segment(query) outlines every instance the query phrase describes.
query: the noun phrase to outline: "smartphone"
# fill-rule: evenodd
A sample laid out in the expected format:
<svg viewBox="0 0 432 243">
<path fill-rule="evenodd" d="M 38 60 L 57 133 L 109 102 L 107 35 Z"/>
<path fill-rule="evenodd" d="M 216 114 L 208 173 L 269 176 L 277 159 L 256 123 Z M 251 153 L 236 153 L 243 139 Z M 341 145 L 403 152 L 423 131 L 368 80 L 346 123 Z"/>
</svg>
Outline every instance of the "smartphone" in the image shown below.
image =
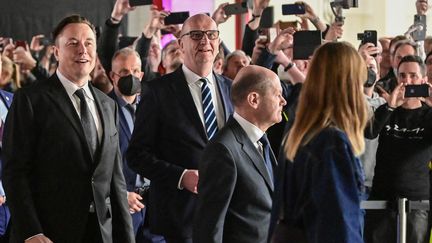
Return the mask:
<svg viewBox="0 0 432 243">
<path fill-rule="evenodd" d="M 20 40 L 16 40 L 15 43 L 15 48 L 17 48 L 21 46 L 22 47 L 26 50 L 27 50 L 27 45 L 26 41 Z"/>
<path fill-rule="evenodd" d="M 52 40 L 51 39 L 47 37 L 42 37 L 44 38 L 40 38 L 39 41 L 40 45 L 44 46 L 48 46 L 48 45 L 52 44 Z"/>
<path fill-rule="evenodd" d="M 153 0 L 129 0 L 129 5 L 132 7 L 136 6 L 151 5 L 153 4 Z"/>
<path fill-rule="evenodd" d="M 226 15 L 233 15 L 246 13 L 248 12 L 247 3 L 248 2 L 240 2 L 242 3 L 237 3 L 229 4 L 227 5 L 223 8 Z"/>
<path fill-rule="evenodd" d="M 430 96 L 429 91 L 429 85 L 425 84 L 420 84 L 422 85 L 406 85 L 405 88 L 405 98 L 410 97 L 428 97 Z"/>
<path fill-rule="evenodd" d="M 172 12 L 166 17 L 165 17 L 164 21 L 165 25 L 178 24 L 183 24 L 188 17 L 189 19 L 189 11 L 184 11 L 182 12 Z"/>
<path fill-rule="evenodd" d="M 282 30 L 286 29 L 290 27 L 294 28 L 295 30 L 299 30 L 300 28 L 300 23 L 297 21 L 279 21 L 279 29 Z"/>
<path fill-rule="evenodd" d="M 273 42 L 274 40 L 277 36 L 277 29 L 273 27 L 271 28 L 269 28 L 268 31 L 268 40 L 269 42 Z"/>
<path fill-rule="evenodd" d="M 364 44 L 367 43 L 371 43 L 375 45 L 373 46 L 377 46 L 377 31 L 373 30 L 365 30 L 363 34 L 362 42 L 360 43 Z"/>
<path fill-rule="evenodd" d="M 320 46 L 322 42 L 321 35 L 321 31 L 317 30 L 313 30 L 315 31 L 296 31 L 293 36 L 293 59 L 296 60 L 308 60 L 310 56 L 312 56 L 316 48 Z"/>
<path fill-rule="evenodd" d="M 137 37 L 129 36 L 120 36 L 119 39 L 119 49 L 133 45 L 134 41 L 138 38 Z"/>
<path fill-rule="evenodd" d="M 412 36 L 415 41 L 420 41 L 425 40 L 426 36 L 426 27 L 427 29 L 426 20 L 426 15 L 420 15 L 416 14 L 414 17 L 414 25 L 418 26 L 416 25 L 422 26 L 421 29 L 415 30 L 417 31 L 412 32 Z"/>
<path fill-rule="evenodd" d="M 273 27 L 274 21 L 274 10 L 273 6 L 268 6 L 270 7 L 265 8 L 262 13 L 260 22 L 259 27 L 262 28 L 269 28 Z"/>
<path fill-rule="evenodd" d="M 283 4 L 282 7 L 282 14 L 285 15 L 296 15 L 305 14 L 305 8 L 304 4 L 299 4 L 295 3 L 297 4 Z"/>
</svg>

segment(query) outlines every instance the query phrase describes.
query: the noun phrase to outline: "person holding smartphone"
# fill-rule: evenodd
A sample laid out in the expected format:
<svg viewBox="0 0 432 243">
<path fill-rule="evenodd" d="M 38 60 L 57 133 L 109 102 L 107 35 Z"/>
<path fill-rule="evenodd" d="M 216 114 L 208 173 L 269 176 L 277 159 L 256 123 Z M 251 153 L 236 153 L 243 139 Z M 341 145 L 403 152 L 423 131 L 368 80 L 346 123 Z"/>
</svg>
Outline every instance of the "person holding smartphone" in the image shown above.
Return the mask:
<svg viewBox="0 0 432 243">
<path fill-rule="evenodd" d="M 382 105 L 375 111 L 373 122 L 365 131 L 366 138 L 374 138 L 379 135 L 379 142 L 376 157 L 376 164 L 371 193 L 369 200 L 385 200 L 393 202 L 398 198 L 406 198 L 411 201 L 429 200 L 429 163 L 431 159 L 432 139 L 432 97 L 423 94 L 422 87 L 426 87 L 426 93 L 430 90 L 431 85 L 427 84 L 426 68 L 424 62 L 419 56 L 409 55 L 402 58 L 397 68 L 397 85 L 392 92 L 388 93 L 382 89 L 382 97 L 386 98 L 387 104 Z M 384 211 L 368 211 L 365 232 L 366 242 L 396 242 L 396 209 L 391 209 Z M 428 212 L 424 210 L 418 210 L 414 209 L 407 213 L 407 242 L 427 242 L 428 226 Z"/>
</svg>

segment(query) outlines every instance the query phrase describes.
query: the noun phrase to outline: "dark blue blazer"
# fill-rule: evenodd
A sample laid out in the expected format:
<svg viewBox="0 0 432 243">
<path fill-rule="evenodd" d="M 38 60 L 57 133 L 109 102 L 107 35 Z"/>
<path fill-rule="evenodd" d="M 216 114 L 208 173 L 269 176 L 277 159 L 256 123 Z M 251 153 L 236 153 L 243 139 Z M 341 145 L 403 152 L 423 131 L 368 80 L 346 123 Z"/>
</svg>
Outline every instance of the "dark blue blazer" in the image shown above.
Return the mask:
<svg viewBox="0 0 432 243">
<path fill-rule="evenodd" d="M 181 238 L 192 236 L 192 225 L 196 196 L 187 190 L 181 190 L 177 188 L 180 177 L 185 169 L 198 169 L 198 162 L 208 141 L 206 133 L 191 95 L 188 85 L 181 67 L 174 72 L 156 79 L 146 84 L 142 94 L 140 104 L 137 111 L 135 126 L 127 153 L 128 164 L 133 170 L 151 180 L 150 193 L 149 199 L 150 227 L 153 233 Z M 233 108 L 229 97 L 231 85 L 231 80 L 219 75 L 215 75 L 226 121 L 233 112 Z"/>
<path fill-rule="evenodd" d="M 0 235 L 4 235 L 6 231 L 8 223 L 10 218 L 10 214 L 9 209 L 7 205 L 3 204 L 0 208 Z M 3 90 L 0 90 L 0 97 L 1 101 L 7 106 L 8 110 L 12 102 L 13 96 L 13 94 Z M 4 189 L 0 179 L 0 195 L 5 195 Z M 2 162 L 0 158 L 0 175 L 2 172 Z M 0 151 L 0 157 L 1 155 L 1 149 Z"/>
<path fill-rule="evenodd" d="M 131 133 L 126 119 L 123 111 L 117 102 L 117 98 L 118 98 L 113 89 L 108 95 L 110 97 L 115 101 L 118 106 L 119 120 L 119 142 L 120 150 L 122 155 L 123 163 L 123 173 L 125 178 L 127 189 L 127 191 L 132 192 L 134 191 L 135 187 L 137 173 L 130 169 L 126 162 L 126 156 L 125 158 L 126 151 L 128 147 L 131 136 Z"/>
</svg>

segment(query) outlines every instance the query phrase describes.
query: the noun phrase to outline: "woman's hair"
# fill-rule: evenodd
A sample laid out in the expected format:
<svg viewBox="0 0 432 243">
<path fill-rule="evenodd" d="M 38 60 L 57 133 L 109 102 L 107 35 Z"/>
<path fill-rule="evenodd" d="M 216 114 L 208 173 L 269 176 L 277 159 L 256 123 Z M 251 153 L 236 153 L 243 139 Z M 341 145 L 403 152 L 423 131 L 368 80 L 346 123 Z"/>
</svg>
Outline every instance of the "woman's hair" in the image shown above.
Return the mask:
<svg viewBox="0 0 432 243">
<path fill-rule="evenodd" d="M 0 80 L 0 88 L 4 88 L 7 85 L 12 82 L 13 85 L 17 88 L 21 88 L 20 74 L 19 65 L 15 64 L 12 60 L 5 56 L 1 56 L 2 60 L 2 72 L 5 74 L 3 75 L 0 72 L 0 79 L 2 79 L 2 76 L 6 80 Z"/>
<path fill-rule="evenodd" d="M 344 42 L 331 42 L 323 45 L 316 50 L 303 86 L 300 94 L 299 101 L 294 124 L 290 132 L 285 148 L 288 159 L 293 161 L 299 147 L 307 143 L 324 128 L 331 126 L 338 128 L 345 132 L 351 144 L 355 155 L 361 154 L 364 149 L 364 131 L 368 118 L 368 112 L 366 102 L 363 93 L 363 85 L 367 77 L 367 70 L 366 65 L 363 60 L 351 44 Z"/>
</svg>

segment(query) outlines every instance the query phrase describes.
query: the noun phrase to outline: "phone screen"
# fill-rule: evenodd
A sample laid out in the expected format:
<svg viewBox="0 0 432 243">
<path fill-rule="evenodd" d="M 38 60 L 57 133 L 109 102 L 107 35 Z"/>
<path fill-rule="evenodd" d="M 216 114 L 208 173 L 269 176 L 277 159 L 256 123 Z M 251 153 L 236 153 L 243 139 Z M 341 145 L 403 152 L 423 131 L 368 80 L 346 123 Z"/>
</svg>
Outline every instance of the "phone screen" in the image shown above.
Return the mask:
<svg viewBox="0 0 432 243">
<path fill-rule="evenodd" d="M 165 25 L 178 24 L 183 24 L 185 20 L 189 17 L 189 11 L 185 11 L 181 12 L 173 12 L 168 15 L 164 20 Z"/>
<path fill-rule="evenodd" d="M 282 14 L 285 15 L 296 15 L 305 14 L 305 6 L 302 4 L 286 4 L 282 5 Z"/>
<path fill-rule="evenodd" d="M 298 31 L 294 33 L 293 40 L 293 59 L 304 60 L 308 60 L 310 56 L 312 56 L 316 48 L 320 46 L 322 41 L 321 36 L 321 31 L 317 30 L 313 31 Z"/>
<path fill-rule="evenodd" d="M 406 85 L 405 88 L 405 97 L 429 97 L 429 87 L 427 84 L 423 84 L 421 85 Z"/>
<path fill-rule="evenodd" d="M 131 7 L 138 6 L 147 5 L 151 5 L 153 4 L 153 0 L 129 0 L 129 4 Z"/>
<path fill-rule="evenodd" d="M 242 3 L 238 3 L 230 4 L 224 7 L 224 11 L 226 15 L 232 15 L 246 13 L 248 12 L 247 3 L 248 2 L 240 2 Z"/>
</svg>

